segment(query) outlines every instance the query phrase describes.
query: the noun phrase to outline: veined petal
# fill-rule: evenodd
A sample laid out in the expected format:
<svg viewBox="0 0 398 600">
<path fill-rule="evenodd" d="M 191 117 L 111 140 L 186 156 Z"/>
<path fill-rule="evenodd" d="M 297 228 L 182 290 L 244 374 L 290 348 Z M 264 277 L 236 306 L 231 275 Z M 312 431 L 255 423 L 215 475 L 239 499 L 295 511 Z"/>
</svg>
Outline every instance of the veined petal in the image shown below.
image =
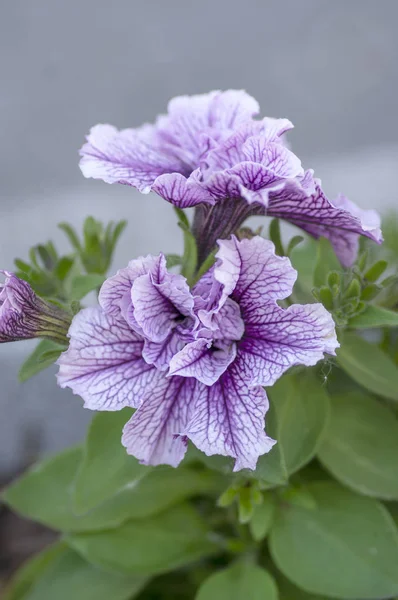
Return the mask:
<svg viewBox="0 0 398 600">
<path fill-rule="evenodd" d="M 99 302 L 104 311 L 115 316 L 125 312 L 127 307 L 131 304 L 131 291 L 132 285 L 135 279 L 155 268 L 159 258 L 151 255 L 130 261 L 129 266 L 118 271 L 116 275 L 107 279 L 102 286 L 99 295 Z"/>
<path fill-rule="evenodd" d="M 190 415 L 197 384 L 195 380 L 178 377 L 167 378 L 163 373 L 162 377 L 152 392 L 147 394 L 141 405 L 125 426 L 123 432 L 122 442 L 128 453 L 134 456 L 143 463 L 149 465 L 169 464 L 174 467 L 178 466 L 184 456 L 187 445 L 187 441 L 184 435 Z"/>
<path fill-rule="evenodd" d="M 112 126 L 99 124 L 92 128 L 80 152 L 81 156 L 80 167 L 85 177 L 91 177 L 97 179 L 101 179 L 107 183 L 119 183 L 133 186 L 143 193 L 149 193 L 156 178 L 163 173 L 178 172 L 186 172 L 186 167 L 181 160 L 157 146 L 151 129 L 144 137 L 140 130 L 129 129 L 119 130 Z"/>
<path fill-rule="evenodd" d="M 214 384 L 226 370 L 236 356 L 236 344 L 232 343 L 225 349 L 221 349 L 214 347 L 209 347 L 209 341 L 206 339 L 200 339 L 186 345 L 183 349 L 172 358 L 170 362 L 170 375 L 177 375 L 185 377 L 193 377 L 205 385 L 210 386 Z"/>
<path fill-rule="evenodd" d="M 160 255 L 154 268 L 150 272 L 135 279 L 132 286 L 131 297 L 134 308 L 134 317 L 137 323 L 142 330 L 145 337 L 154 342 L 160 343 L 164 341 L 178 323 L 178 319 L 193 315 L 194 300 L 185 278 L 181 275 L 168 272 L 165 257 Z"/>
<path fill-rule="evenodd" d="M 258 135 L 249 138 L 243 145 L 243 151 L 246 161 L 262 164 L 275 174 L 275 176 L 282 178 L 293 178 L 298 176 L 302 176 L 304 172 L 299 158 L 294 153 L 278 142 L 269 142 L 264 136 Z"/>
<path fill-rule="evenodd" d="M 236 459 L 234 471 L 238 471 L 243 468 L 254 469 L 259 456 L 269 451 L 275 442 L 264 433 L 264 420 L 265 414 L 268 409 L 268 401 L 265 391 L 260 387 L 249 389 L 243 380 L 239 364 L 235 361 L 228 369 L 216 384 L 209 387 L 199 385 L 196 391 L 193 413 L 186 431 L 187 435 L 197 447 L 208 455 L 218 454 L 226 456 L 231 456 Z"/>
<path fill-rule="evenodd" d="M 254 303 L 251 307 L 248 303 L 245 308 L 245 336 L 239 344 L 238 352 L 242 376 L 249 385 L 271 386 L 289 368 L 296 365 L 312 366 L 324 357 L 325 352 L 335 356 L 335 349 L 339 346 L 336 335 L 334 322 L 331 315 L 321 304 L 293 305 L 284 310 L 272 301 L 261 305 Z"/>
<path fill-rule="evenodd" d="M 70 387 L 74 393 L 83 397 L 85 407 L 94 410 L 119 410 L 125 406 L 138 407 L 142 398 L 156 384 L 159 373 L 152 365 L 148 365 L 142 358 L 143 339 L 129 328 L 124 319 L 106 313 L 99 307 L 84 309 L 75 316 L 69 331 L 70 343 L 69 349 L 59 357 L 58 383 L 62 388 Z"/>
<path fill-rule="evenodd" d="M 214 199 L 192 176 L 188 178 L 178 173 L 171 173 L 158 176 L 151 189 L 175 206 L 183 209 L 194 206 L 200 203 L 214 204 Z"/>
<path fill-rule="evenodd" d="M 219 250 L 217 254 L 218 262 L 214 270 L 215 279 L 224 286 L 224 295 L 231 296 L 240 306 L 243 318 L 245 320 L 243 313 L 247 302 L 255 302 L 260 303 L 273 299 L 284 299 L 290 295 L 298 273 L 293 268 L 288 258 L 276 256 L 273 243 L 258 236 L 250 240 L 246 239 L 238 241 L 234 235 L 230 240 L 219 240 Z"/>
<path fill-rule="evenodd" d="M 147 363 L 152 364 L 157 368 L 164 371 L 168 369 L 172 357 L 182 349 L 184 345 L 184 341 L 178 328 L 175 328 L 163 342 L 153 342 L 147 339 L 145 340 L 142 355 L 144 359 Z"/>
<path fill-rule="evenodd" d="M 319 182 L 315 182 L 315 192 L 309 195 L 303 192 L 297 187 L 286 186 L 281 190 L 270 193 L 267 214 L 276 217 L 284 219 L 306 231 L 315 238 L 322 236 L 330 240 L 341 263 L 346 267 L 351 266 L 357 255 L 359 238 L 360 234 L 368 237 L 377 243 L 381 243 L 382 239 L 380 228 L 380 219 L 376 211 L 368 211 L 362 210 L 353 203 L 343 196 L 339 196 L 334 203 L 330 202 L 322 191 Z"/>
</svg>

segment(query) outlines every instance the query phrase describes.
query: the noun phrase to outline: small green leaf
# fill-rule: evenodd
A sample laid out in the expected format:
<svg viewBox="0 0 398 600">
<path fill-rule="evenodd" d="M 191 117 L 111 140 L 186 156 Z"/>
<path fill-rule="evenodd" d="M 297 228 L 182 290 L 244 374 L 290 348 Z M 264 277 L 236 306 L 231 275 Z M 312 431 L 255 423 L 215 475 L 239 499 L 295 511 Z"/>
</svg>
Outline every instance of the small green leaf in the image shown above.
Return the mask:
<svg viewBox="0 0 398 600">
<path fill-rule="evenodd" d="M 80 253 L 82 249 L 78 236 L 72 226 L 71 226 L 67 223 L 60 223 L 58 226 L 67 236 L 73 248 L 79 252 Z"/>
<path fill-rule="evenodd" d="M 318 454 L 323 464 L 339 481 L 358 492 L 388 500 L 398 499 L 398 421 L 395 415 L 390 409 L 374 399 L 358 391 L 333 397 L 331 419 Z"/>
<path fill-rule="evenodd" d="M 362 313 L 351 318 L 349 322 L 349 327 L 354 328 L 367 328 L 390 327 L 398 327 L 398 312 L 374 305 L 368 305 Z"/>
<path fill-rule="evenodd" d="M 270 531 L 270 551 L 275 563 L 282 573 L 297 586 L 309 592 L 348 600 L 384 598 L 389 598 L 398 594 L 398 572 L 397 568 L 398 546 L 398 532 L 393 520 L 385 508 L 375 500 L 357 495 L 333 483 L 316 483 L 308 485 L 308 489 L 315 499 L 317 508 L 307 509 L 298 505 L 282 506 Z"/>
<path fill-rule="evenodd" d="M 151 467 L 144 466 L 133 457 L 127 454 L 126 450 L 121 443 L 122 429 L 132 415 L 131 409 L 126 408 L 120 411 L 96 413 L 90 425 L 84 448 L 83 459 L 80 464 L 75 482 L 73 495 L 75 507 L 78 513 L 83 513 L 97 506 L 117 493 L 130 483 L 136 483 L 151 471 Z"/>
<path fill-rule="evenodd" d="M 254 540 L 258 542 L 262 541 L 267 536 L 273 521 L 275 513 L 275 503 L 273 497 L 270 493 L 265 493 L 264 496 L 263 503 L 255 507 L 254 513 L 249 523 L 249 529 Z"/>
<path fill-rule="evenodd" d="M 182 257 L 180 255 L 174 254 L 167 254 L 166 257 L 167 268 L 170 269 L 176 266 L 181 265 L 182 261 Z"/>
<path fill-rule="evenodd" d="M 67 347 L 50 340 L 41 340 L 34 350 L 25 361 L 22 365 L 19 371 L 19 381 L 24 382 L 53 364 L 64 350 L 65 351 Z"/>
<path fill-rule="evenodd" d="M 342 339 L 340 348 L 337 351 L 337 360 L 342 369 L 358 383 L 372 392 L 389 399 L 398 401 L 398 368 L 393 362 L 390 357 L 379 349 L 376 345 L 369 342 L 353 333 L 346 333 Z"/>
<path fill-rule="evenodd" d="M 82 275 L 78 275 L 73 278 L 70 285 L 70 301 L 77 301 L 81 300 L 89 293 L 94 290 L 96 290 L 103 284 L 105 276 L 93 273 L 92 274 Z"/>
<path fill-rule="evenodd" d="M 275 218 L 270 222 L 269 231 L 269 238 L 273 243 L 275 247 L 275 253 L 280 256 L 284 256 L 285 255 L 281 237 L 280 226 L 280 219 Z"/>
<path fill-rule="evenodd" d="M 332 292 L 329 287 L 324 286 L 319 289 L 319 298 L 321 302 L 325 307 L 328 310 L 332 310 L 334 306 L 333 297 Z"/>
<path fill-rule="evenodd" d="M 354 298 L 358 298 L 361 294 L 361 287 L 360 283 L 357 279 L 353 279 L 350 283 L 347 289 L 344 294 L 344 298 L 347 299 Z"/>
<path fill-rule="evenodd" d="M 382 290 L 382 286 L 373 283 L 371 284 L 366 286 L 363 290 L 361 294 L 361 299 L 365 301 L 369 301 L 375 298 Z"/>
<path fill-rule="evenodd" d="M 141 575 L 152 575 L 172 570 L 211 554 L 217 550 L 216 546 L 208 540 L 208 531 L 206 526 L 194 509 L 187 505 L 180 505 L 153 517 L 127 522 L 117 529 L 92 533 L 82 533 L 68 536 L 65 541 L 91 563 L 103 568 L 128 573 L 137 573 Z"/>
<path fill-rule="evenodd" d="M 329 400 L 325 388 L 316 375 L 308 370 L 295 375 L 286 374 L 280 379 L 268 390 L 270 401 L 277 413 L 277 431 L 271 435 L 281 448 L 288 473 L 290 474 L 300 469 L 314 457 L 328 422 L 329 414 Z"/>
<path fill-rule="evenodd" d="M 271 575 L 264 568 L 249 563 L 239 562 L 223 570 L 213 574 L 203 582 L 194 600 L 278 600 L 278 591 L 275 583 Z"/>
<path fill-rule="evenodd" d="M 383 260 L 380 260 L 373 264 L 364 275 L 367 280 L 371 282 L 376 282 L 379 278 L 385 271 L 387 269 L 388 265 L 387 261 Z"/>
<path fill-rule="evenodd" d="M 304 237 L 299 235 L 292 237 L 291 240 L 289 242 L 287 250 L 287 256 L 291 256 L 290 255 L 296 246 L 297 246 L 304 241 Z"/>
<path fill-rule="evenodd" d="M 86 562 L 75 552 L 58 544 L 50 556 L 40 555 L 23 568 L 21 575 L 26 574 L 27 569 L 32 571 L 32 566 L 37 567 L 38 561 L 45 559 L 45 564 L 41 565 L 41 571 L 29 580 L 29 586 L 25 587 L 25 591 L 21 596 L 12 592 L 3 600 L 71 600 L 110 600 L 131 600 L 138 595 L 148 582 L 147 577 L 137 575 L 133 577 L 102 571 Z"/>
<path fill-rule="evenodd" d="M 332 271 L 341 272 L 342 268 L 339 261 L 336 256 L 333 248 L 329 240 L 321 237 L 318 241 L 317 246 L 316 264 L 315 264 L 313 284 L 317 287 L 321 287 L 327 282 L 328 274 Z"/>
</svg>

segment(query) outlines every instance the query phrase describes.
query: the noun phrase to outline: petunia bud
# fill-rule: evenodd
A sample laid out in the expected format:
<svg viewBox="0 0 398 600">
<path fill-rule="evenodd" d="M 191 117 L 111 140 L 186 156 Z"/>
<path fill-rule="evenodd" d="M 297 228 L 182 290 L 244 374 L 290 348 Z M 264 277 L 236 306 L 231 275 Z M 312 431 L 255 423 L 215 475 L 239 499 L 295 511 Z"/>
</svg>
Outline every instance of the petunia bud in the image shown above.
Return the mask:
<svg viewBox="0 0 398 600">
<path fill-rule="evenodd" d="M 45 338 L 64 343 L 71 321 L 71 315 L 66 311 L 38 297 L 29 284 L 8 271 L 0 271 L 6 278 L 4 283 L 0 284 L 0 343 L 36 338 Z"/>
</svg>

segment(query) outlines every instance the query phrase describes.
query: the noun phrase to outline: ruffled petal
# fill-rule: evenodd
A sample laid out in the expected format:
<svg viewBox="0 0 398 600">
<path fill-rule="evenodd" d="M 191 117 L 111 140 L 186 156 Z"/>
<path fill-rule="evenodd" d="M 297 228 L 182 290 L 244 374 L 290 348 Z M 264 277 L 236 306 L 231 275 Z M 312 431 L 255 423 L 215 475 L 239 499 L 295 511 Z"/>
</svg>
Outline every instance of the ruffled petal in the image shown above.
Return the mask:
<svg viewBox="0 0 398 600">
<path fill-rule="evenodd" d="M 258 457 L 271 449 L 275 441 L 268 437 L 264 430 L 264 418 L 268 408 L 268 401 L 265 391 L 260 387 L 249 389 L 243 379 L 239 363 L 235 361 L 217 383 L 210 387 L 199 385 L 196 391 L 192 418 L 186 430 L 187 435 L 197 447 L 208 455 L 218 454 L 226 456 L 231 456 L 236 459 L 234 472 L 244 468 L 255 469 Z"/>
<path fill-rule="evenodd" d="M 143 396 L 156 385 L 160 373 L 152 366 L 147 364 L 142 358 L 143 339 L 130 329 L 124 319 L 105 313 L 98 307 L 84 309 L 76 315 L 69 330 L 70 344 L 69 349 L 59 357 L 58 383 L 62 388 L 70 387 L 74 393 L 83 397 L 85 407 L 94 410 L 119 410 L 125 406 L 138 407 Z"/>
<path fill-rule="evenodd" d="M 135 279 L 154 269 L 160 257 L 149 255 L 131 261 L 127 267 L 118 271 L 116 275 L 107 279 L 102 286 L 99 295 L 99 302 L 104 311 L 112 315 L 116 316 L 122 313 L 123 315 L 131 304 L 131 291 L 132 285 Z"/>
<path fill-rule="evenodd" d="M 163 371 L 169 369 L 169 364 L 173 356 L 179 352 L 184 347 L 184 341 L 179 328 L 175 328 L 163 342 L 153 342 L 147 339 L 145 341 L 142 356 L 147 363 L 152 364 L 157 368 Z"/>
<path fill-rule="evenodd" d="M 126 448 L 128 453 L 134 456 L 143 463 L 149 465 L 168 464 L 176 468 L 183 458 L 187 447 L 187 440 L 184 434 L 190 417 L 192 402 L 197 384 L 195 380 L 178 377 L 167 378 L 163 375 L 157 386 L 145 398 L 141 405 L 123 429 L 122 443 Z"/>
<path fill-rule="evenodd" d="M 131 297 L 134 308 L 134 317 L 145 337 L 154 342 L 160 343 L 164 341 L 181 318 L 193 316 L 194 301 L 185 278 L 181 275 L 168 272 L 165 257 L 161 254 L 154 267 L 150 272 L 135 279 L 132 286 Z"/>
<path fill-rule="evenodd" d="M 336 335 L 335 326 L 332 316 L 321 304 L 293 305 L 286 309 L 282 309 L 275 303 L 264 303 L 260 306 L 256 301 L 253 305 L 247 303 L 245 307 L 245 336 L 239 344 L 238 350 L 242 375 L 249 385 L 271 386 L 289 368 L 296 365 L 312 366 L 324 357 L 325 353 L 335 356 L 335 351 L 339 346 Z"/>
<path fill-rule="evenodd" d="M 119 130 L 112 126 L 99 124 L 92 128 L 80 152 L 81 156 L 80 167 L 84 176 L 96 179 L 101 179 L 107 183 L 119 183 L 133 186 L 143 193 L 149 193 L 154 182 L 160 174 L 175 172 L 186 172 L 186 167 L 183 162 L 170 152 L 157 146 L 153 129 L 149 127 L 145 129 L 145 135 L 142 134 L 142 130 L 129 129 Z"/>
<path fill-rule="evenodd" d="M 309 195 L 303 192 L 296 186 L 285 186 L 281 191 L 270 193 L 267 213 L 268 215 L 284 219 L 303 229 L 315 238 L 325 237 L 330 240 L 339 259 L 343 266 L 348 267 L 355 261 L 358 250 L 359 236 L 363 235 L 378 243 L 382 243 L 382 237 L 380 229 L 380 218 L 376 211 L 368 211 L 362 210 L 353 203 L 343 196 L 339 196 L 333 203 L 329 201 L 321 189 L 320 184 L 316 180 L 314 193 Z"/>
<path fill-rule="evenodd" d="M 188 344 L 177 354 L 170 360 L 170 375 L 177 375 L 185 377 L 193 377 L 205 385 L 210 386 L 214 384 L 226 370 L 236 357 L 236 344 L 230 344 L 226 349 L 220 349 L 216 347 L 212 347 L 207 339 L 200 339 Z"/>
<path fill-rule="evenodd" d="M 189 179 L 178 173 L 160 175 L 153 184 L 152 190 L 175 206 L 183 209 L 194 206 L 200 203 L 214 204 L 214 200 L 209 192 L 200 185 L 194 177 L 190 176 Z"/>
<path fill-rule="evenodd" d="M 280 300 L 286 298 L 292 293 L 292 289 L 298 273 L 293 268 L 288 258 L 276 256 L 273 243 L 258 236 L 250 240 L 246 239 L 239 241 L 233 235 L 230 240 L 219 240 L 219 250 L 217 254 L 218 261 L 214 273 L 215 279 L 222 284 L 224 297 L 220 304 L 225 302 L 225 297 L 230 296 L 240 305 L 242 316 L 245 322 L 244 310 L 246 302 L 255 302 L 259 304 L 271 299 Z"/>
</svg>

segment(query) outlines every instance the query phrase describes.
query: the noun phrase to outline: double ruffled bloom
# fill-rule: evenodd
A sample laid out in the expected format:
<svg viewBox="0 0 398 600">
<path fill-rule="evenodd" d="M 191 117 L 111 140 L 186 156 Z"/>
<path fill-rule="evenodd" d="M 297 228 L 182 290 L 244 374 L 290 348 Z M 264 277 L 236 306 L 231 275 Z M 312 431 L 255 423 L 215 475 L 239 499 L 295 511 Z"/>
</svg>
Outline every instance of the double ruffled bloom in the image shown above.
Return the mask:
<svg viewBox="0 0 398 600">
<path fill-rule="evenodd" d="M 37 296 L 29 284 L 8 271 L 0 271 L 5 277 L 5 282 L 0 285 L 0 343 L 36 338 L 46 338 L 61 342 L 66 342 L 66 337 L 71 321 L 71 317 L 67 312 L 56 306 L 45 301 Z"/>
<path fill-rule="evenodd" d="M 220 454 L 235 457 L 235 471 L 244 468 L 254 469 L 259 456 L 269 451 L 274 443 L 264 432 L 264 418 L 268 408 L 268 401 L 263 386 L 271 386 L 286 370 L 295 365 L 314 365 L 327 353 L 333 355 L 338 344 L 332 316 L 319 304 L 283 308 L 277 304 L 291 294 L 296 275 L 289 260 L 275 255 L 273 244 L 259 237 L 239 241 L 234 237 L 220 242 L 216 265 L 190 290 L 183 276 L 167 271 L 164 256 L 139 258 L 104 283 L 99 297 L 100 307 L 83 309 L 74 319 L 70 331 L 70 347 L 60 358 L 58 381 L 61 387 L 69 387 L 84 399 L 86 407 L 96 410 L 118 410 L 126 406 L 137 409 L 124 429 L 122 440 L 128 451 L 145 464 L 168 464 L 177 466 L 184 456 L 188 439 L 207 455 Z"/>
<path fill-rule="evenodd" d="M 248 216 L 261 214 L 281 218 L 294 224 L 316 238 L 323 236 L 329 238 L 343 266 L 350 266 L 357 256 L 359 234 L 381 243 L 380 220 L 377 212 L 362 210 L 342 195 L 332 202 L 323 193 L 319 179 L 315 179 L 311 170 L 304 171 L 299 158 L 284 145 L 284 134 L 294 126 L 286 119 L 254 118 L 259 112 L 258 102 L 243 91 L 230 90 L 194 96 L 175 97 L 168 105 L 168 114 L 159 117 L 154 125 L 147 124 L 139 128 L 119 131 L 111 125 L 98 125 L 93 127 L 81 152 L 81 169 L 85 176 L 133 186 L 146 195 L 152 190 L 179 208 L 196 207 L 193 228 L 198 245 L 200 264 L 212 250 L 218 238 L 226 238 L 237 230 Z"/>
</svg>

